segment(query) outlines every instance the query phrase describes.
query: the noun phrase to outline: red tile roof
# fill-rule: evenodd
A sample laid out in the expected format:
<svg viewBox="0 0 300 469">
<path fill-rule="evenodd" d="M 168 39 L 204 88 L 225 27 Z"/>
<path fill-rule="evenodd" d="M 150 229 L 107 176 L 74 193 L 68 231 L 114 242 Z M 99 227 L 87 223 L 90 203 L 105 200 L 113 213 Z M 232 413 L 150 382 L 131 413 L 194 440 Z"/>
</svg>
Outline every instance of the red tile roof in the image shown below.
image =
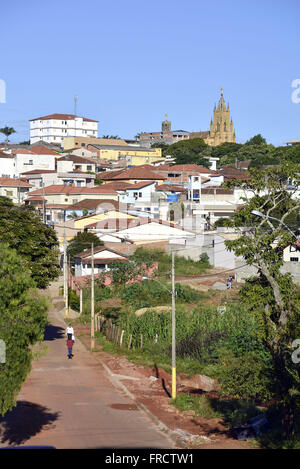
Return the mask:
<svg viewBox="0 0 300 469">
<path fill-rule="evenodd" d="M 217 176 L 219 175 L 216 171 L 212 170 L 200 165 L 192 164 L 181 164 L 173 165 L 163 164 L 165 165 L 160 165 L 154 170 L 165 172 L 171 172 L 169 173 L 178 172 L 183 172 L 188 173 L 190 172 L 199 174 L 200 173 L 204 174 Z"/>
<path fill-rule="evenodd" d="M 91 158 L 74 155 L 70 154 L 72 155 L 66 155 L 59 158 L 58 159 L 57 161 L 71 161 L 74 163 L 88 164 L 92 164 L 96 165 L 97 163 L 98 162 Z"/>
<path fill-rule="evenodd" d="M 58 171 L 54 170 L 49 170 L 35 169 L 37 170 L 33 170 L 21 173 L 24 175 L 30 175 L 46 173 L 55 173 Z"/>
<path fill-rule="evenodd" d="M 145 165 L 143 166 L 139 166 L 128 169 L 126 169 L 115 175 L 111 174 L 111 177 L 106 177 L 106 179 L 115 180 L 128 180 L 132 179 L 139 180 L 137 179 L 144 180 L 164 180 L 168 178 L 164 175 L 159 173 L 159 171 L 154 172 L 154 168 L 150 165 Z"/>
<path fill-rule="evenodd" d="M 52 119 L 59 120 L 74 120 L 76 116 L 77 117 L 80 117 L 70 114 L 61 114 L 55 113 L 49 115 L 32 119 L 30 119 L 30 121 L 41 120 L 48 120 Z M 95 122 L 99 122 L 96 120 L 94 120 L 82 117 L 82 118 L 84 121 Z"/>
<path fill-rule="evenodd" d="M 94 250 L 94 257 L 98 259 L 102 257 L 98 256 L 101 252 L 106 251 L 116 254 L 126 259 L 127 261 L 128 257 L 128 256 L 122 253 L 111 249 L 104 246 L 105 247 L 101 246 L 99 247 L 95 247 Z M 86 250 L 76 255 L 75 257 L 84 258 L 91 256 L 92 252 L 90 249 L 86 249 Z M 117 260 L 116 258 L 113 260 Z"/>
<path fill-rule="evenodd" d="M 31 147 L 28 149 L 22 148 L 18 148 L 12 149 L 12 153 L 15 154 L 28 154 L 32 155 L 32 154 L 36 155 L 40 155 L 44 154 L 45 155 L 49 155 L 58 156 L 58 153 L 41 145 L 39 146 Z"/>
<path fill-rule="evenodd" d="M 54 194 L 117 194 L 115 190 L 107 185 L 98 186 L 90 187 L 74 187 L 66 185 L 52 185 L 44 188 L 38 189 L 31 192 L 27 195 L 41 195 L 44 193 L 45 195 Z"/>
<path fill-rule="evenodd" d="M 0 186 L 15 187 L 35 187 L 30 184 L 26 182 L 22 181 L 18 179 L 13 179 L 4 177 L 0 177 Z"/>
</svg>

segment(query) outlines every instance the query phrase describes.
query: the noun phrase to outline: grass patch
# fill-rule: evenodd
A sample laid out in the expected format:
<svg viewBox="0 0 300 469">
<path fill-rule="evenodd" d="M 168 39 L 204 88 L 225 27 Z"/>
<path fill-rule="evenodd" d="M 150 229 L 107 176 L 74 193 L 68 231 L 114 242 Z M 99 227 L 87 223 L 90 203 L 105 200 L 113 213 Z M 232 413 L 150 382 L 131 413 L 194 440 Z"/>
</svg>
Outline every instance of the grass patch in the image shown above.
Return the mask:
<svg viewBox="0 0 300 469">
<path fill-rule="evenodd" d="M 185 411 L 193 410 L 196 416 L 200 416 L 207 419 L 220 418 L 226 427 L 231 428 L 242 423 L 243 423 L 249 419 L 258 415 L 263 412 L 252 402 L 234 399 L 225 400 L 216 398 L 211 398 L 205 395 L 206 394 L 195 395 L 188 393 L 181 393 L 170 403 L 180 410 Z"/>
<path fill-rule="evenodd" d="M 171 268 L 171 256 L 162 250 L 138 248 L 135 253 L 132 257 L 132 259 L 146 263 L 151 263 L 158 262 L 158 274 L 164 276 L 170 276 Z M 176 275 L 199 275 L 201 274 L 211 267 L 206 257 L 200 256 L 198 262 L 191 259 L 187 259 L 183 257 L 175 256 L 175 261 Z"/>
<path fill-rule="evenodd" d="M 44 356 L 49 352 L 49 348 L 48 345 L 42 342 L 38 342 L 37 345 L 36 343 L 32 349 L 32 359 L 34 360 L 38 360 Z"/>
</svg>

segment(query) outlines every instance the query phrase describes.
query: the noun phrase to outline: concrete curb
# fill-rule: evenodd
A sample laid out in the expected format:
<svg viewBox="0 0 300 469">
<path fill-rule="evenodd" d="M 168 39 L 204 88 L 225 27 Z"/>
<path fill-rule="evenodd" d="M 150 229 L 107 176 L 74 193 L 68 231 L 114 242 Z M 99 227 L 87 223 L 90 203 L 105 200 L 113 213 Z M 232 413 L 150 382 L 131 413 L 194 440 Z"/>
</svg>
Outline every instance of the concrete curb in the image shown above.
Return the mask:
<svg viewBox="0 0 300 469">
<path fill-rule="evenodd" d="M 173 431 L 169 428 L 154 415 L 144 405 L 137 401 L 133 394 L 129 391 L 126 387 L 115 375 L 110 369 L 107 365 L 100 360 L 97 360 L 106 372 L 112 384 L 120 389 L 134 402 L 136 406 L 148 416 L 157 426 L 159 430 L 167 434 L 174 443 L 182 449 L 188 448 L 183 438 L 180 437 L 177 433 Z M 65 310 L 64 309 L 55 313 L 59 320 L 66 325 L 64 314 Z M 77 337 L 77 341 L 80 342 L 81 346 L 90 353 L 93 353 L 87 349 L 85 345 Z"/>
<path fill-rule="evenodd" d="M 101 361 L 100 363 L 108 374 L 110 379 L 113 384 L 123 390 L 131 399 L 136 405 L 139 409 L 146 413 L 149 418 L 157 425 L 159 429 L 165 433 L 171 438 L 174 443 L 182 448 L 186 448 L 187 445 L 185 443 L 178 435 L 178 434 L 170 429 L 162 422 L 155 416 L 149 411 L 150 410 L 138 401 L 136 399 L 132 393 L 127 389 L 125 385 L 116 378 L 114 374 L 109 368 L 106 364 Z"/>
</svg>

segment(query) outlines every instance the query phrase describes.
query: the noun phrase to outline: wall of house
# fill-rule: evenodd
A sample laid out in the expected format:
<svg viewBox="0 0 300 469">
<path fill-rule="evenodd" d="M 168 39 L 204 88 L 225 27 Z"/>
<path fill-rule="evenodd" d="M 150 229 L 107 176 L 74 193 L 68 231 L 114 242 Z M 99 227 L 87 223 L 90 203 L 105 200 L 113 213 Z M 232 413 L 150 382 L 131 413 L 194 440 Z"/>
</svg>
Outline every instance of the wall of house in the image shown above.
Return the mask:
<svg viewBox="0 0 300 469">
<path fill-rule="evenodd" d="M 6 177 L 13 178 L 17 177 L 17 174 L 15 168 L 15 161 L 13 157 L 3 158 L 1 156 L 0 161 L 0 177 Z"/>
<path fill-rule="evenodd" d="M 100 213 L 74 221 L 74 227 L 77 228 L 84 229 L 85 226 L 89 225 L 102 220 L 109 219 L 131 219 L 136 218 L 135 216 L 113 210 L 105 213 Z"/>
<path fill-rule="evenodd" d="M 39 170 L 55 170 L 55 155 L 50 155 L 20 154 L 15 154 L 15 170 L 17 177 L 22 173 L 29 171 L 41 169 Z"/>
<path fill-rule="evenodd" d="M 152 184 L 147 186 L 139 189 L 127 189 L 125 193 L 126 194 L 122 193 L 120 195 L 120 202 L 130 204 L 134 204 L 137 202 L 146 203 L 150 203 L 151 199 L 151 194 L 155 192 L 155 183 Z"/>
</svg>

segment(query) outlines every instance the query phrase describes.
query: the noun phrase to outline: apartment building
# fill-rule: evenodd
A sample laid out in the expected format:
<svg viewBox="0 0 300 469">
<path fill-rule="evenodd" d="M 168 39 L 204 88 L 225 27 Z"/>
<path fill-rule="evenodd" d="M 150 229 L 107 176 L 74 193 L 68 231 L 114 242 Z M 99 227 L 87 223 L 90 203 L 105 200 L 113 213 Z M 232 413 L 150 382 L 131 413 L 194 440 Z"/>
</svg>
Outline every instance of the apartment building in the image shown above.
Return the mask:
<svg viewBox="0 0 300 469">
<path fill-rule="evenodd" d="M 53 114 L 36 118 L 30 120 L 30 145 L 42 140 L 47 143 L 53 143 L 62 146 L 65 137 L 82 137 L 86 138 L 91 137 L 98 138 L 98 121 L 69 114 Z"/>
</svg>

